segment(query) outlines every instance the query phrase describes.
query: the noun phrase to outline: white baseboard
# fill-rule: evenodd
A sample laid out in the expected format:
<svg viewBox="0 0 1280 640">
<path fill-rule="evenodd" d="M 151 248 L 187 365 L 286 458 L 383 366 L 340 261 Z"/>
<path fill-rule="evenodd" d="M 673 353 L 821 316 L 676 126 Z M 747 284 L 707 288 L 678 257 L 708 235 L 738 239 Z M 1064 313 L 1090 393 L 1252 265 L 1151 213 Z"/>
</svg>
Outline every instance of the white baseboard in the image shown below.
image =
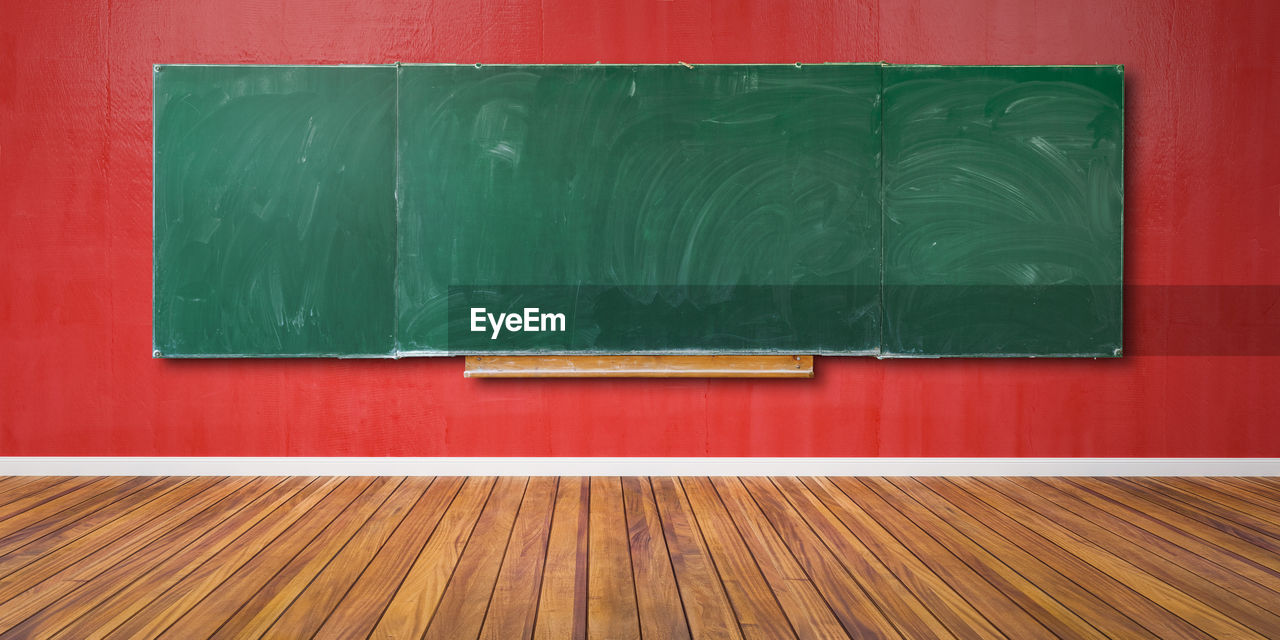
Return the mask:
<svg viewBox="0 0 1280 640">
<path fill-rule="evenodd" d="M 1280 476 L 1280 458 L 872 458 L 582 457 L 0 457 L 0 475 L 88 475 L 244 476 L 415 475 L 615 476 L 622 475 L 744 476 L 776 475 L 783 476 L 834 475 L 879 476 Z"/>
</svg>

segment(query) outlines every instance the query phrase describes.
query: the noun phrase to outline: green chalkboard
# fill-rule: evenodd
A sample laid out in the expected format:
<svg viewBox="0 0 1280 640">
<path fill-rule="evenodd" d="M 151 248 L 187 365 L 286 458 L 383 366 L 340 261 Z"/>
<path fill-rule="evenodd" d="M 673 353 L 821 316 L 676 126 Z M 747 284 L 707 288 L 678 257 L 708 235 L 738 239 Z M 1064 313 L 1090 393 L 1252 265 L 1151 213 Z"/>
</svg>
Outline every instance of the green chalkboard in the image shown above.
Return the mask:
<svg viewBox="0 0 1280 640">
<path fill-rule="evenodd" d="M 887 356 L 1117 356 L 1121 348 L 1123 70 L 1118 67 L 949 67 L 875 64 L 814 65 L 604 65 L 160 66 L 155 72 L 155 353 L 159 356 L 385 356 L 478 353 L 811 353 Z"/>
<path fill-rule="evenodd" d="M 157 356 L 349 356 L 392 355 L 394 347 L 395 165 L 395 67 L 289 67 L 173 65 L 155 68 L 154 267 L 154 349 Z"/>
<path fill-rule="evenodd" d="M 956 67 L 888 65 L 884 70 L 884 354 L 914 356 L 965 355 L 1119 355 L 1121 346 L 1123 76 L 1120 67 Z"/>
<path fill-rule="evenodd" d="M 400 67 L 398 338 L 400 349 L 410 352 L 876 352 L 879 340 L 880 220 L 880 65 L 586 66 L 503 66 L 407 65 Z M 472 332 L 469 311 L 481 307 L 499 313 L 532 308 L 565 314 L 570 324 L 565 332 Z"/>
</svg>

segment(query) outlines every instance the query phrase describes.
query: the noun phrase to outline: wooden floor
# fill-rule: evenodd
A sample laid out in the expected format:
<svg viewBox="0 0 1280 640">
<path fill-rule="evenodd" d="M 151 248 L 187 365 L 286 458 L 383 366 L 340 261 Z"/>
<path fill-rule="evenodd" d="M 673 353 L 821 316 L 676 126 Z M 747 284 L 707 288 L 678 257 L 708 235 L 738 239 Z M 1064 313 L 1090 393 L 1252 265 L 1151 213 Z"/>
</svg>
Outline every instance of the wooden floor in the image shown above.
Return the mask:
<svg viewBox="0 0 1280 640">
<path fill-rule="evenodd" d="M 348 478 L 12 477 L 0 479 L 0 630 L 5 638 L 495 638 L 948 638 L 1278 638 L 1280 630 L 1280 482 L 1274 479 L 666 478 Z"/>
</svg>

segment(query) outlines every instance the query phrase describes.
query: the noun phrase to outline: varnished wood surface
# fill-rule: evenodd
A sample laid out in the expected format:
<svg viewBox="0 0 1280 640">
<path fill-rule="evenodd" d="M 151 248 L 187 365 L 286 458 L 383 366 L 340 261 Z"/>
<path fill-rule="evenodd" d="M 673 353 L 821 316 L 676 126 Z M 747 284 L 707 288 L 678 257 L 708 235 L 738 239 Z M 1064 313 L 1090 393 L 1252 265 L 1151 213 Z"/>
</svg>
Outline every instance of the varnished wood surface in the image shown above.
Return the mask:
<svg viewBox="0 0 1280 640">
<path fill-rule="evenodd" d="M 1280 480 L 1264 478 L 744 478 L 600 477 L 280 478 L 78 477 L 74 478 L 0 478 L 0 638 L 489 638 L 601 639 L 961 638 L 1277 638 L 1280 630 Z"/>
<path fill-rule="evenodd" d="M 618 355 L 612 356 L 570 355 L 532 356 L 465 356 L 464 377 L 489 378 L 571 378 L 594 377 L 796 378 L 811 378 L 814 374 L 814 357 L 810 355 Z"/>
</svg>

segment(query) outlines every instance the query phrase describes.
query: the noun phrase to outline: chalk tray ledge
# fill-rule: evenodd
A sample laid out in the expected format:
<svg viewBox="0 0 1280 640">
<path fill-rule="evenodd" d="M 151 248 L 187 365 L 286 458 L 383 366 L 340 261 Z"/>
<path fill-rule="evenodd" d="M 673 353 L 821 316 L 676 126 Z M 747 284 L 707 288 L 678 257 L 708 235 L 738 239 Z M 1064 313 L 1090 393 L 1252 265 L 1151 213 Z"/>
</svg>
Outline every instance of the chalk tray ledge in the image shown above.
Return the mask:
<svg viewBox="0 0 1280 640">
<path fill-rule="evenodd" d="M 480 355 L 466 356 L 464 376 L 470 378 L 787 378 L 812 378 L 814 374 L 814 357 L 810 355 L 770 354 L 766 355 Z"/>
</svg>

